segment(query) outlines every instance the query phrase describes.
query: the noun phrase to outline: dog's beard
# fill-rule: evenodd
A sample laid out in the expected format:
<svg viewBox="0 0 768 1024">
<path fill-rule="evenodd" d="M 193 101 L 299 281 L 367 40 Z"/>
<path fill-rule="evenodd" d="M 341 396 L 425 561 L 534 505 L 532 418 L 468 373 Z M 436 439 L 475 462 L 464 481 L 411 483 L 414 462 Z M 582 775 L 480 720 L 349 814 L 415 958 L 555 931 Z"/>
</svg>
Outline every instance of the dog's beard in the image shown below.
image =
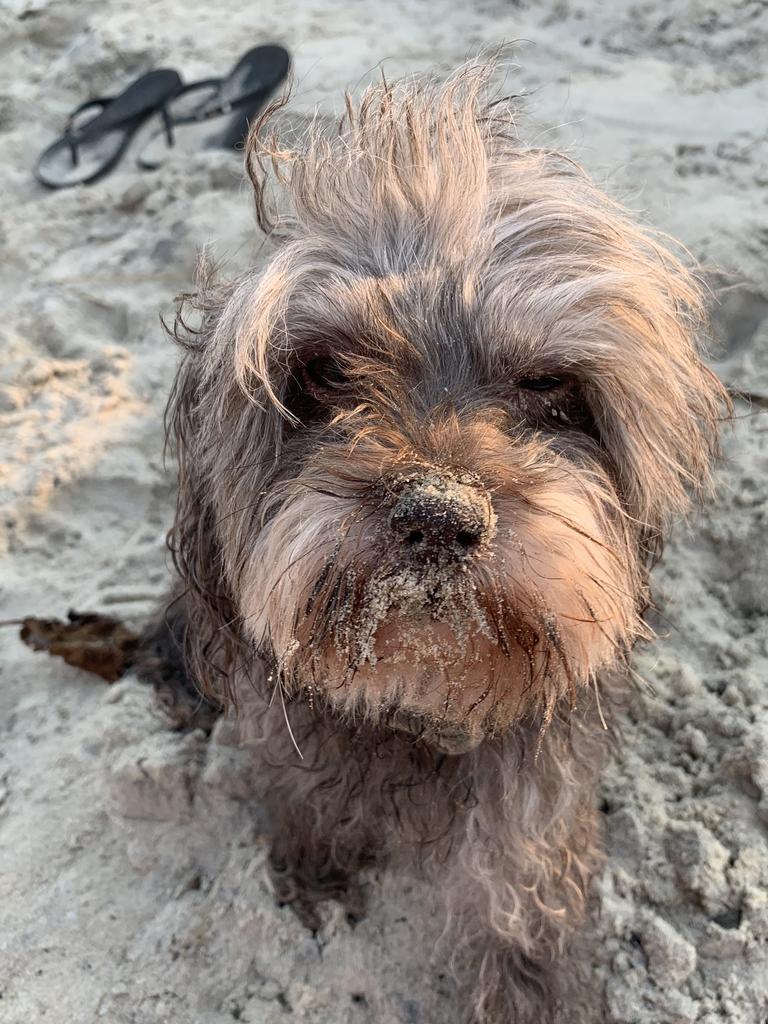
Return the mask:
<svg viewBox="0 0 768 1024">
<path fill-rule="evenodd" d="M 532 442 L 508 447 L 504 467 L 494 466 L 494 532 L 470 558 L 409 556 L 388 529 L 390 510 L 373 479 L 350 486 L 348 453 L 339 451 L 335 478 L 333 452 L 306 466 L 297 479 L 281 486 L 274 511 L 259 534 L 241 578 L 240 607 L 244 627 L 257 649 L 274 663 L 280 684 L 290 695 L 306 695 L 355 720 L 370 720 L 416 734 L 440 750 L 463 751 L 536 710 L 548 718 L 560 697 L 570 694 L 574 706 L 580 689 L 593 683 L 597 672 L 622 660 L 641 629 L 638 612 L 641 575 L 635 542 L 607 476 L 596 467 L 580 468 Z"/>
</svg>

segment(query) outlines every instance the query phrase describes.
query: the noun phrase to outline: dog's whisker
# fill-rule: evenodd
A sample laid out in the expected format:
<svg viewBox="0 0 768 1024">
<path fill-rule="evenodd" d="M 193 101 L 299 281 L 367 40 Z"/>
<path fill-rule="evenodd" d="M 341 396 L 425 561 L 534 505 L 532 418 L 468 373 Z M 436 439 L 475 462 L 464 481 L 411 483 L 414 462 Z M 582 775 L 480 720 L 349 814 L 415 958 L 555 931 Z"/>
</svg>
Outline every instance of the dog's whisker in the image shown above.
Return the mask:
<svg viewBox="0 0 768 1024">
<path fill-rule="evenodd" d="M 603 730 L 607 732 L 608 728 L 602 709 L 599 684 L 596 675 L 593 675 L 591 680 L 593 691 L 594 691 L 598 714 Z"/>
<path fill-rule="evenodd" d="M 279 683 L 279 689 L 283 714 L 284 720 L 293 746 L 300 759 L 304 760 L 304 756 L 300 749 L 295 737 L 288 717 L 285 699 L 284 688 L 281 681 Z"/>
</svg>

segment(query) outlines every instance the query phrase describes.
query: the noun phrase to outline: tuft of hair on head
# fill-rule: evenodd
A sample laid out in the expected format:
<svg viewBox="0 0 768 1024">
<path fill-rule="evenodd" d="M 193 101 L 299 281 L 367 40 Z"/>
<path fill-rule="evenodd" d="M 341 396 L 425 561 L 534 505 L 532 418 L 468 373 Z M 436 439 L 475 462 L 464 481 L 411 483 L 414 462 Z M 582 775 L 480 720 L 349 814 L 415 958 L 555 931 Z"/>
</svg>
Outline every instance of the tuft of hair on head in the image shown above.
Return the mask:
<svg viewBox="0 0 768 1024">
<path fill-rule="evenodd" d="M 399 235 L 408 257 L 408 235 L 415 245 L 431 229 L 442 238 L 465 230 L 473 213 L 479 228 L 485 218 L 490 166 L 495 145 L 503 140 L 518 147 L 515 128 L 515 96 L 505 96 L 494 83 L 502 61 L 498 55 L 492 59 L 469 61 L 443 81 L 435 75 L 412 76 L 389 82 L 384 75 L 366 88 L 358 101 L 346 92 L 344 113 L 336 123 L 316 117 L 290 146 L 276 124 L 289 99 L 288 91 L 272 103 L 252 125 L 246 145 L 246 168 L 254 190 L 258 222 L 264 230 L 288 237 L 313 231 L 337 230 L 345 223 L 350 237 L 363 234 L 375 245 L 379 233 L 390 242 L 392 230 Z"/>
</svg>

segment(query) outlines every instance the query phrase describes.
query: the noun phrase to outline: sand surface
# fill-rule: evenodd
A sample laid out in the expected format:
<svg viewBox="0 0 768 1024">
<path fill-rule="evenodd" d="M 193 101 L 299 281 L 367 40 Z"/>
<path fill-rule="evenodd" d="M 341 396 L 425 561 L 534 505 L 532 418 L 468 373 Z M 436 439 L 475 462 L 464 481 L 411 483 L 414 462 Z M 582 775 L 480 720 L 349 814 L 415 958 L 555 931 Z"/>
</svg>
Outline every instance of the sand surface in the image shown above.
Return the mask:
<svg viewBox="0 0 768 1024">
<path fill-rule="evenodd" d="M 138 173 L 130 159 L 95 187 L 48 194 L 31 181 L 30 164 L 73 106 L 153 66 L 173 64 L 189 79 L 224 71 L 247 45 L 283 41 L 296 56 L 295 112 L 338 109 L 342 87 L 359 88 L 382 59 L 390 76 L 432 67 L 445 71 L 482 45 L 523 38 L 513 89 L 531 92 L 524 121 L 527 136 L 570 147 L 609 188 L 684 243 L 713 270 L 721 295 L 715 314 L 723 348 L 716 368 L 731 383 L 768 395 L 768 7 L 756 0 L 671 0 L 665 3 L 526 2 L 235 2 L 6 0 L 0 8 L 0 531 L 0 618 L 95 607 L 139 621 L 168 584 L 163 537 L 171 519 L 174 480 L 162 467 L 161 415 L 177 357 L 158 327 L 158 311 L 190 284 L 195 250 L 209 240 L 234 269 L 255 259 L 259 243 L 237 158 L 211 153 L 176 158 L 157 173 Z M 0 1022 L 223 1024 L 459 1022 L 458 1002 L 435 946 L 429 894 L 395 879 L 371 885 L 369 917 L 353 930 L 334 907 L 316 939 L 272 901 L 264 872 L 265 846 L 256 812 L 247 804 L 248 778 L 226 722 L 212 738 L 169 733 L 147 690 L 130 677 L 112 687 L 24 647 L 7 627 L 0 640 Z M 627 719 L 625 744 L 602 783 L 610 864 L 595 887 L 594 915 L 586 932 L 593 962 L 589 1020 L 611 1024 L 763 1024 L 768 1018 L 768 564 L 766 556 L 768 417 L 739 402 L 716 503 L 673 540 L 656 578 L 665 616 L 660 644 L 636 658 L 652 687 Z"/>
</svg>

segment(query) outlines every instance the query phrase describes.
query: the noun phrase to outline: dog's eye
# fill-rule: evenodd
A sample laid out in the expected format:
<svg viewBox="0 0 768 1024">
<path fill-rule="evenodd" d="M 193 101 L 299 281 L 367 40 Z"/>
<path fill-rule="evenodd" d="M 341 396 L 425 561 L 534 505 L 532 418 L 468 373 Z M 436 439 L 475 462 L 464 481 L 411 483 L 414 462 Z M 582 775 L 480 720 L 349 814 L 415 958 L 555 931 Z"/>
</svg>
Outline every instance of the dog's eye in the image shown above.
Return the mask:
<svg viewBox="0 0 768 1024">
<path fill-rule="evenodd" d="M 553 390 L 559 387 L 563 384 L 563 378 L 550 375 L 545 375 L 538 377 L 522 378 L 517 383 L 518 387 L 527 390 L 540 392 Z"/>
<path fill-rule="evenodd" d="M 331 357 L 315 357 L 302 366 L 302 375 L 304 382 L 311 390 L 330 391 L 342 389 L 348 385 L 349 380 L 343 369 L 336 360 Z"/>
</svg>

